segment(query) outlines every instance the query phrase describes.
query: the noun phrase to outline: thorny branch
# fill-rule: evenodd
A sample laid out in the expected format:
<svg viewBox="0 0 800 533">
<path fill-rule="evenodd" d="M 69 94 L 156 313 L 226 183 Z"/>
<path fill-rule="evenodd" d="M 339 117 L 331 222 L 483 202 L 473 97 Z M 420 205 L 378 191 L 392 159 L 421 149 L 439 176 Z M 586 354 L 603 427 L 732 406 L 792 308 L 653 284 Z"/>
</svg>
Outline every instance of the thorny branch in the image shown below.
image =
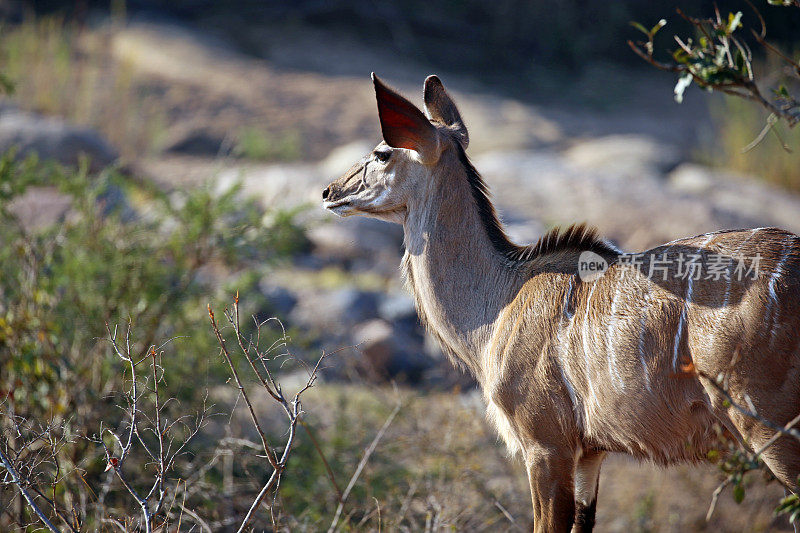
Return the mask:
<svg viewBox="0 0 800 533">
<path fill-rule="evenodd" d="M 75 533 L 81 528 L 77 520 L 71 521 L 58 506 L 55 499 L 57 485 L 61 479 L 60 465 L 57 456 L 57 450 L 65 443 L 64 436 L 56 436 L 53 425 L 42 427 L 27 424 L 24 418 L 16 416 L 11 412 L 0 410 L 0 417 L 4 418 L 3 422 L 9 426 L 5 435 L 0 436 L 0 465 L 5 469 L 5 474 L 0 480 L 0 485 L 15 485 L 23 499 L 39 519 L 46 517 L 42 509 L 36 503 L 36 497 L 45 502 L 69 530 Z M 55 469 L 51 486 L 53 493 L 52 499 L 44 494 L 33 479 L 34 473 L 42 463 L 50 463 Z M 52 531 L 52 522 L 45 522 L 46 527 Z M 16 441 L 16 448 L 10 443 Z"/>
<path fill-rule="evenodd" d="M 774 435 L 753 452 L 746 452 L 746 461 L 727 476 L 714 490 L 706 517 L 706 521 L 710 520 L 715 510 L 719 497 L 726 487 L 732 484 L 740 485 L 742 477 L 746 471 L 757 468 L 762 454 L 780 438 L 784 436 L 800 440 L 800 431 L 795 428 L 800 422 L 800 414 L 782 426 L 770 420 L 759 414 L 750 397 L 746 393 L 743 399 L 746 406 L 736 401 L 730 393 L 729 382 L 733 368 L 740 358 L 741 348 L 737 347 L 728 366 L 728 370 L 714 377 L 698 369 L 691 363 L 686 366 L 685 370 L 696 374 L 712 386 L 724 399 L 727 405 L 744 415 L 775 431 Z"/>
<path fill-rule="evenodd" d="M 241 330 L 239 316 L 239 296 L 237 291 L 232 310 L 225 309 L 224 314 L 229 324 L 233 329 L 237 344 L 255 376 L 270 398 L 280 405 L 288 420 L 288 430 L 282 453 L 273 450 L 268 443 L 267 435 L 261 425 L 248 392 L 236 368 L 233 358 L 210 305 L 208 311 L 211 325 L 219 344 L 221 353 L 227 364 L 241 396 L 244 400 L 255 428 L 260 437 L 265 454 L 273 470 L 270 476 L 257 495 L 240 525 L 238 531 L 243 532 L 252 521 L 256 511 L 271 490 L 276 496 L 280 487 L 281 477 L 285 471 L 296 434 L 297 425 L 302 414 L 301 395 L 312 386 L 316 380 L 319 368 L 326 356 L 324 352 L 310 370 L 305 384 L 289 400 L 276 381 L 267 363 L 271 360 L 270 350 L 279 345 L 285 345 L 286 333 L 266 351 L 261 351 L 258 345 L 259 338 L 246 340 Z M 260 324 L 256 323 L 256 329 L 260 333 Z M 273 505 L 268 505 L 272 516 Z M 261 371 L 256 364 L 260 363 Z"/>
<path fill-rule="evenodd" d="M 101 418 L 98 433 L 90 437 L 78 437 L 78 441 L 95 444 L 99 455 L 85 454 L 79 460 L 96 468 L 98 459 L 104 459 L 105 475 L 97 494 L 85 476 L 87 470 L 73 461 L 66 465 L 74 485 L 59 487 L 67 474 L 62 471 L 58 434 L 64 428 L 57 426 L 38 429 L 32 424 L 21 427 L 11 413 L 0 412 L 4 420 L 9 419 L 19 442 L 9 442 L 9 436 L 0 436 L 0 483 L 18 488 L 20 509 L 24 509 L 23 499 L 33 515 L 51 531 L 66 529 L 74 533 L 98 524 L 122 531 L 139 530 L 147 532 L 178 529 L 183 521 L 191 522 L 193 528 L 208 531 L 233 528 L 243 531 L 253 528 L 256 512 L 261 505 L 267 506 L 274 530 L 278 528 L 275 513 L 280 487 L 295 440 L 299 423 L 304 426 L 315 449 L 322 459 L 337 497 L 338 506 L 331 527 L 335 530 L 346 502 L 362 471 L 400 409 L 399 402 L 368 447 L 344 490 L 340 489 L 321 447 L 303 416 L 301 397 L 315 382 L 323 360 L 335 352 L 323 353 L 312 367 L 296 359 L 285 349 L 288 338 L 281 325 L 282 335 L 265 350 L 260 347 L 262 322 L 255 322 L 255 335 L 245 335 L 240 326 L 238 293 L 232 308 L 224 313 L 236 342 L 228 345 L 210 306 L 209 315 L 213 330 L 238 392 L 244 400 L 261 443 L 234 437 L 223 438 L 211 454 L 187 454 L 187 445 L 202 429 L 209 411 L 205 404 L 196 417 L 172 416 L 174 399 L 164 393 L 163 346 L 150 346 L 143 356 L 131 338 L 131 324 L 123 333 L 106 324 L 111 353 L 123 364 L 123 385 L 118 397 L 122 418 Z M 244 517 L 232 511 L 206 516 L 191 503 L 214 486 L 207 479 L 210 472 L 242 449 L 256 450 L 258 457 L 266 457 L 272 469 L 266 482 L 260 486 Z M 245 358 L 258 383 L 286 416 L 288 429 L 280 446 L 271 446 L 251 398 L 253 393 L 235 364 L 241 355 Z M 286 395 L 275 377 L 273 367 L 284 362 L 290 357 L 308 371 L 308 377 L 295 394 Z M 186 474 L 177 479 L 169 473 L 176 468 Z M 120 507 L 110 508 L 106 502 L 108 494 L 114 503 Z M 38 472 L 43 463 L 48 463 L 48 473 Z M 87 507 L 94 509 L 94 517 L 87 513 Z M 52 492 L 52 497 L 46 496 L 41 489 Z M 176 459 L 187 456 L 176 467 Z M 59 518 L 63 525 L 52 522 Z"/>
<path fill-rule="evenodd" d="M 42 522 L 51 532 L 59 533 L 59 529 L 53 524 L 41 510 L 25 487 L 28 483 L 19 475 L 14 467 L 4 453 L 0 445 L 0 463 L 4 467 L 11 478 L 11 483 L 15 484 L 17 488 L 27 503 Z"/>
<path fill-rule="evenodd" d="M 162 416 L 166 403 L 161 401 L 159 387 L 165 376 L 159 362 L 163 354 L 160 347 L 151 346 L 146 356 L 137 360 L 131 350 L 130 333 L 132 329 L 128 324 L 123 347 L 119 344 L 116 326 L 113 330 L 106 324 L 110 343 L 114 352 L 125 364 L 130 373 L 130 390 L 126 392 L 128 427 L 123 436 L 109 428 L 100 427 L 100 435 L 92 440 L 102 446 L 107 462 L 107 471 L 112 471 L 140 509 L 144 530 L 148 533 L 152 531 L 154 517 L 161 511 L 166 495 L 165 480 L 167 472 L 171 470 L 177 457 L 183 454 L 188 444 L 202 429 L 207 413 L 207 408 L 198 414 L 193 424 L 189 424 L 186 416 L 170 421 Z M 136 489 L 123 471 L 124 464 L 136 443 L 150 459 L 156 470 L 155 478 L 147 492 L 143 494 Z M 150 376 L 144 382 L 144 391 L 139 390 L 140 378 L 136 368 L 147 360 L 150 364 Z M 148 391 L 152 397 L 153 411 L 152 417 L 142 411 L 141 400 Z M 172 430 L 178 425 L 185 429 L 185 435 L 176 443 Z M 106 434 L 112 438 L 118 452 L 108 446 L 103 438 Z M 147 441 L 155 439 L 155 450 L 153 443 Z M 138 421 L 144 417 L 144 424 Z M 153 437 L 147 440 L 146 435 Z M 150 383 L 149 391 L 146 383 Z"/>
</svg>

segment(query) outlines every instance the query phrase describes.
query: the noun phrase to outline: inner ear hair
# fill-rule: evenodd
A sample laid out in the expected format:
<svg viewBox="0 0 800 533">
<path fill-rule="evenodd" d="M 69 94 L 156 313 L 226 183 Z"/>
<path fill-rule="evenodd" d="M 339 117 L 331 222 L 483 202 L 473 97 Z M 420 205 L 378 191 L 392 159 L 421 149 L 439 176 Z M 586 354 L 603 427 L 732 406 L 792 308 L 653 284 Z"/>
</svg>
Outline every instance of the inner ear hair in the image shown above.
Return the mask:
<svg viewBox="0 0 800 533">
<path fill-rule="evenodd" d="M 461 144 L 466 149 L 469 143 L 468 133 L 466 127 L 455 103 L 445 89 L 440 79 L 435 75 L 431 75 L 426 78 L 424 85 L 424 97 L 425 107 L 428 117 L 432 120 L 441 123 L 454 133 Z"/>
<path fill-rule="evenodd" d="M 375 88 L 379 117 L 384 141 L 393 148 L 403 148 L 415 151 L 419 154 L 424 162 L 429 163 L 435 162 L 439 155 L 439 135 L 437 129 L 417 107 L 395 91 L 387 86 L 373 73 L 372 77 Z"/>
</svg>

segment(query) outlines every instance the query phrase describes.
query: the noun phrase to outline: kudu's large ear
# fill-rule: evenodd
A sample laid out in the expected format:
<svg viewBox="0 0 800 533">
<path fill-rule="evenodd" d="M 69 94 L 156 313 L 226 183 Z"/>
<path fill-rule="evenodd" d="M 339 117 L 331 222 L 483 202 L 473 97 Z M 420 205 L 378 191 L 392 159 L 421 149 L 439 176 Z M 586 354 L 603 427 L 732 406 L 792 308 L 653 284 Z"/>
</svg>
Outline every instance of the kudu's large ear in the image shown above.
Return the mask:
<svg viewBox="0 0 800 533">
<path fill-rule="evenodd" d="M 454 133 L 465 150 L 469 143 L 468 133 L 466 127 L 454 102 L 445 89 L 440 79 L 435 75 L 431 75 L 426 78 L 424 86 L 424 102 L 428 117 L 432 120 L 443 124 Z"/>
<path fill-rule="evenodd" d="M 383 138 L 388 145 L 395 148 L 405 148 L 417 152 L 425 163 L 435 163 L 440 154 L 438 131 L 418 108 L 406 99 L 384 84 L 373 72 L 372 77 L 374 83 Z"/>
</svg>

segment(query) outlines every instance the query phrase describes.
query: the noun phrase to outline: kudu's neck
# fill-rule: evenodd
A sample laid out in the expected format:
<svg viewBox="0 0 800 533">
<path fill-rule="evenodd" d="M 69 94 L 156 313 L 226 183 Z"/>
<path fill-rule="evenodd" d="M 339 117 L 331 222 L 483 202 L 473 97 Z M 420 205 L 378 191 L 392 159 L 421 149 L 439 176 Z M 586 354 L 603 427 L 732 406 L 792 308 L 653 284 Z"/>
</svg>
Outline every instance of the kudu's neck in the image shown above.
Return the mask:
<svg viewBox="0 0 800 533">
<path fill-rule="evenodd" d="M 468 368 L 482 381 L 483 358 L 501 311 L 514 297 L 524 281 L 524 274 L 493 245 L 485 227 L 463 164 L 453 149 L 444 153 L 427 190 L 410 203 L 404 226 L 406 251 L 403 261 L 403 270 L 408 284 L 414 295 L 420 317 L 431 333 L 438 337 L 447 354 Z"/>
</svg>

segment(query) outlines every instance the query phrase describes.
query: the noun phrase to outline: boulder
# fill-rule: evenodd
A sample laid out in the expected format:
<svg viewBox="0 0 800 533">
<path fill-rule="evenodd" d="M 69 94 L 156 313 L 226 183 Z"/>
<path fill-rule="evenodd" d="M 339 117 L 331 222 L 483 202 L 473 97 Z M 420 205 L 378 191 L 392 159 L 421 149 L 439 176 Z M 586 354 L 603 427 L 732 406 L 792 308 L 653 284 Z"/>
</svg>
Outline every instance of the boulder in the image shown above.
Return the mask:
<svg viewBox="0 0 800 533">
<path fill-rule="evenodd" d="M 366 374 L 372 381 L 386 381 L 390 376 L 390 368 L 394 356 L 393 341 L 393 329 L 389 323 L 380 319 L 375 319 L 359 325 L 353 332 L 353 341 L 362 357 L 355 366 Z"/>
<path fill-rule="evenodd" d="M 311 227 L 307 235 L 313 246 L 314 254 L 329 261 L 343 263 L 352 270 L 371 271 L 387 277 L 395 277 L 402 254 L 403 230 L 400 225 L 362 217 L 349 217 L 345 219 L 337 219 Z"/>
<path fill-rule="evenodd" d="M 590 169 L 612 168 L 622 173 L 635 174 L 642 171 L 649 171 L 659 173 L 667 172 L 679 164 L 682 159 L 682 155 L 677 147 L 640 135 L 610 135 L 580 142 L 565 151 L 564 155 L 567 161 L 581 168 Z"/>
<path fill-rule="evenodd" d="M 370 153 L 377 143 L 364 140 L 358 140 L 335 148 L 329 153 L 327 157 L 320 162 L 319 166 L 321 173 L 327 176 L 332 180 L 340 176 L 364 156 Z"/>
<path fill-rule="evenodd" d="M 297 298 L 292 292 L 285 288 L 271 283 L 265 279 L 259 282 L 258 287 L 260 292 L 267 301 L 267 308 L 263 312 L 275 315 L 279 318 L 286 317 L 292 311 L 297 303 Z"/>
<path fill-rule="evenodd" d="M 41 160 L 55 160 L 65 165 L 74 166 L 78 164 L 82 156 L 89 157 L 91 171 L 97 171 L 115 162 L 118 157 L 117 151 L 95 131 L 88 128 L 72 125 L 60 119 L 43 116 L 8 107 L 0 108 L 0 151 L 4 152 L 12 148 L 18 149 L 17 157 L 22 158 L 35 153 Z"/>
<path fill-rule="evenodd" d="M 406 292 L 395 292 L 387 295 L 382 299 L 378 307 L 378 313 L 380 317 L 390 322 L 404 321 L 409 319 L 416 320 L 417 316 L 414 300 L 412 296 Z"/>
<path fill-rule="evenodd" d="M 400 255 L 403 241 L 403 230 L 401 225 L 363 217 L 349 217 L 345 219 L 336 219 L 328 223 L 324 223 L 310 229 L 308 237 L 318 252 L 345 258 L 357 255 L 373 255 L 377 253 L 390 252 L 396 255 Z"/>
<path fill-rule="evenodd" d="M 417 339 L 386 321 L 381 319 L 374 319 L 358 325 L 353 331 L 352 336 L 354 343 L 361 358 L 356 361 L 355 367 L 365 374 L 367 378 L 377 382 L 382 382 L 391 379 L 414 384 L 419 382 L 426 371 L 434 365 L 434 360 L 425 353 L 421 338 Z"/>
<path fill-rule="evenodd" d="M 169 134 L 169 138 L 163 143 L 162 149 L 167 152 L 186 155 L 214 157 L 222 155 L 226 155 L 229 150 L 224 147 L 225 139 L 219 135 L 212 132 L 201 129 L 192 129 L 187 131 L 173 132 Z"/>
<path fill-rule="evenodd" d="M 368 320 L 377 317 L 377 307 L 378 297 L 376 293 L 350 288 L 344 288 L 331 291 L 315 290 L 299 293 L 296 305 L 289 315 L 291 322 L 323 331 L 329 331 L 335 334 L 343 334 L 354 325 Z"/>
</svg>

